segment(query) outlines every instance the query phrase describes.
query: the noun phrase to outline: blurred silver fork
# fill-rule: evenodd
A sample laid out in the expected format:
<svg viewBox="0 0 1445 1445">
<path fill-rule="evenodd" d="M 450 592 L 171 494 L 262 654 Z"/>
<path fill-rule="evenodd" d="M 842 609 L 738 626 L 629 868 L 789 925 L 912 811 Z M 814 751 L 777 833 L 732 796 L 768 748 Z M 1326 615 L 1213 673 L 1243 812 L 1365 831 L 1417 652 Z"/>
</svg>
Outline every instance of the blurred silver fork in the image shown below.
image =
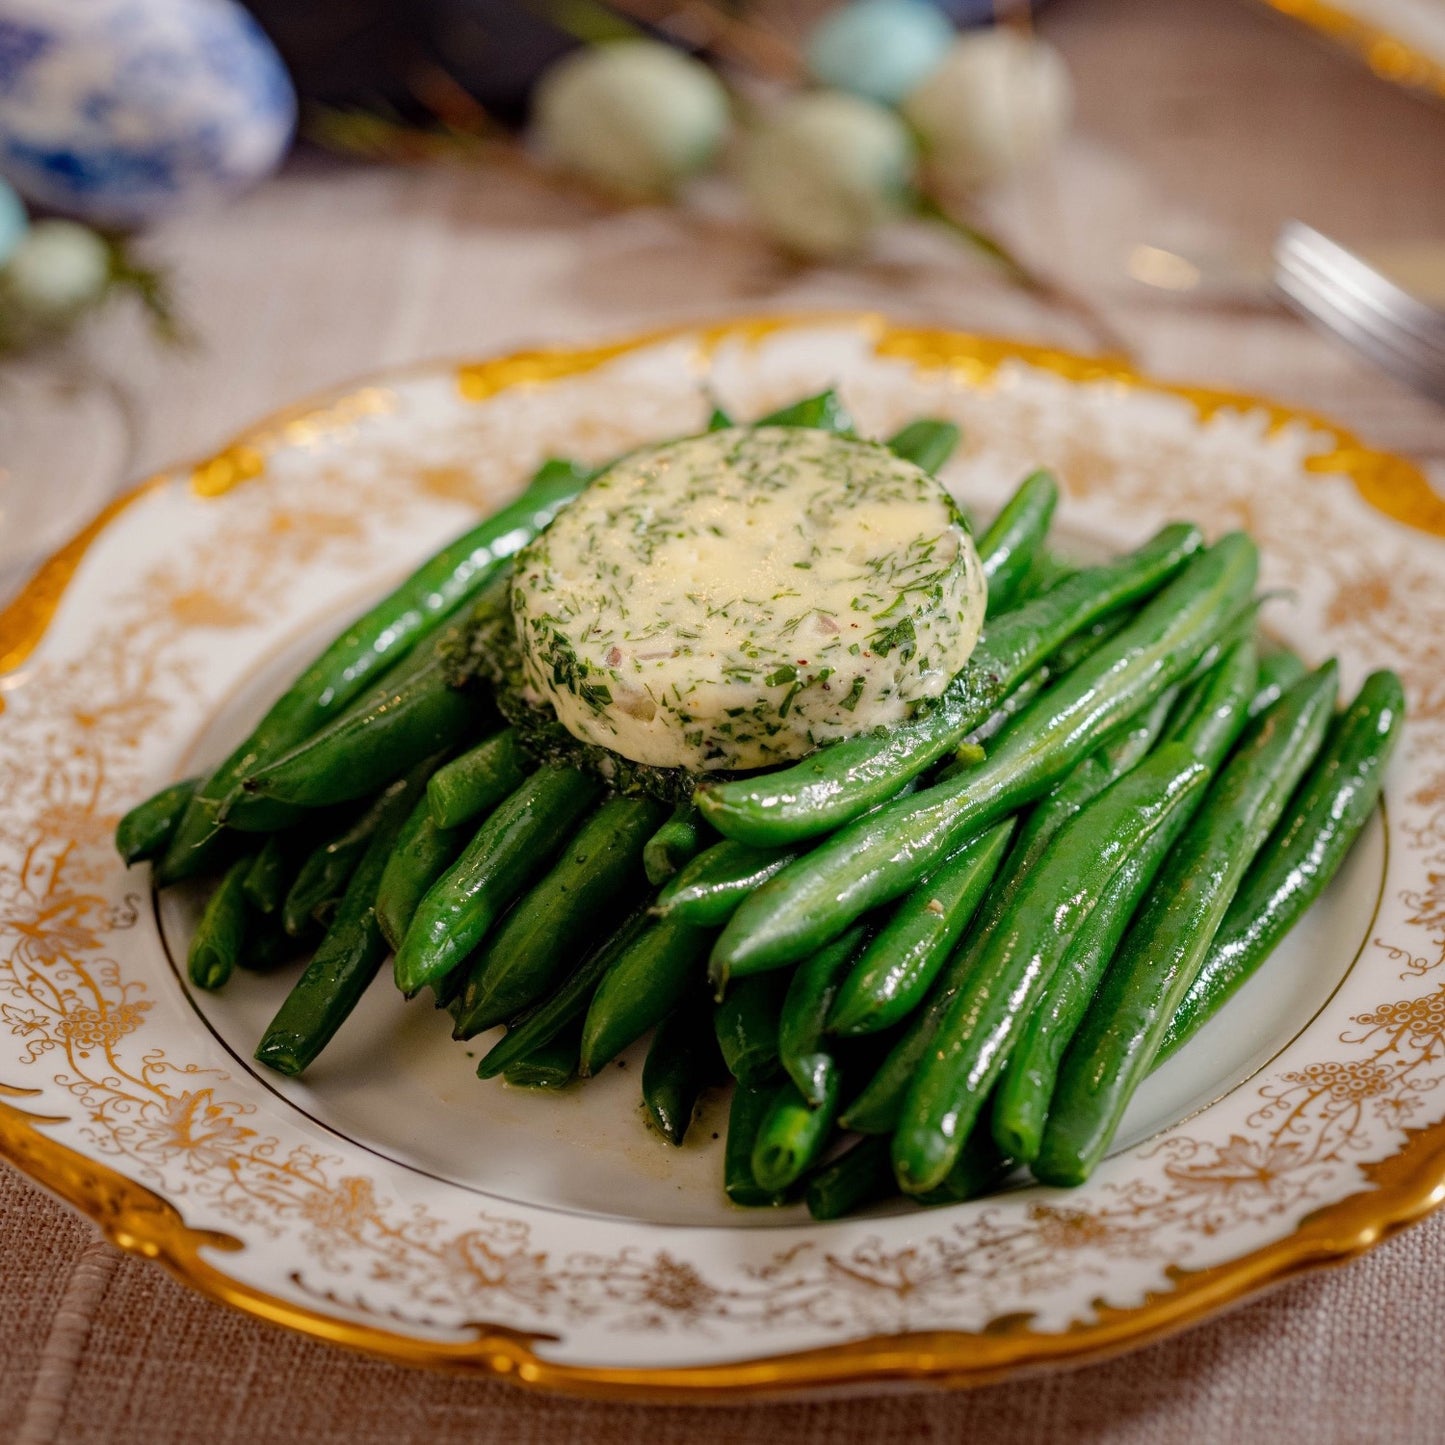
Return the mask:
<svg viewBox="0 0 1445 1445">
<path fill-rule="evenodd" d="M 1353 253 L 1302 222 L 1289 222 L 1281 231 L 1274 246 L 1274 286 L 1283 299 L 1299 314 L 1353 346 L 1381 367 L 1435 401 L 1445 402 L 1445 313 L 1421 301 Z"/>
</svg>

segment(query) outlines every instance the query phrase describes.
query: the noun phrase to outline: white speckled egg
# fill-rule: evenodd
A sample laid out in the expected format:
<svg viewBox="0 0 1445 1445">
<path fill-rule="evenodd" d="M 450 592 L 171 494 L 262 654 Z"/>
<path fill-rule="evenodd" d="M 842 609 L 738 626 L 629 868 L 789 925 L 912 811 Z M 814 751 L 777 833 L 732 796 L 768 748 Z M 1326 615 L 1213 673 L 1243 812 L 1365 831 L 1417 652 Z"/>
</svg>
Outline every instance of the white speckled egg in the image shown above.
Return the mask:
<svg viewBox="0 0 1445 1445">
<path fill-rule="evenodd" d="M 0 171 L 27 199 L 100 224 L 133 224 L 211 201 L 252 183 L 272 170 L 284 153 L 296 124 L 296 97 L 278 54 L 247 12 L 232 0 L 0 0 Z"/>
</svg>

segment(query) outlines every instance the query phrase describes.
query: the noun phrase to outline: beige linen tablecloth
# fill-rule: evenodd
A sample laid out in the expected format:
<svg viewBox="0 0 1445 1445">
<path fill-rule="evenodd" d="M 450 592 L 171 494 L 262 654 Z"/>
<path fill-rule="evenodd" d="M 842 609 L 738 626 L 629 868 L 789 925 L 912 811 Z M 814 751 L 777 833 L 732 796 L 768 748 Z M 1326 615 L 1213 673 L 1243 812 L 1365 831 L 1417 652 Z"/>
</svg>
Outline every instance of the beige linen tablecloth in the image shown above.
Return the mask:
<svg viewBox="0 0 1445 1445">
<path fill-rule="evenodd" d="M 1445 1217 L 1433 1220 L 1342 1271 L 1297 1282 L 1222 1319 L 1109 1364 L 975 1391 L 710 1409 L 603 1405 L 529 1396 L 505 1384 L 426 1375 L 341 1353 L 213 1306 L 100 1241 L 91 1227 L 0 1166 L 0 1439 L 25 1443 L 302 1441 L 306 1445 L 495 1440 L 517 1445 L 713 1439 L 839 1445 L 872 1440 L 1414 1442 L 1445 1440 Z M 938 239 L 904 234 L 864 269 L 793 271 L 736 230 L 692 227 L 660 212 L 610 213 L 517 177 L 460 170 L 391 172 L 302 157 L 279 179 L 227 212 L 176 224 L 153 239 L 172 267 L 200 347 L 182 355 L 157 352 L 132 321 L 117 316 L 86 341 L 85 362 L 130 400 L 132 454 L 115 458 L 116 480 L 216 447 L 235 428 L 283 402 L 372 368 L 423 356 L 481 354 L 520 344 L 626 332 L 667 320 L 776 308 L 865 307 L 938 324 L 1090 346 L 1077 321 L 1022 299 Z M 1081 95 L 1078 131 L 1049 181 L 1030 184 L 1000 209 L 1001 221 L 1026 250 L 1094 300 L 1147 369 L 1267 393 L 1334 414 L 1373 443 L 1445 465 L 1445 411 L 1428 406 L 1243 291 L 1202 303 L 1148 292 L 1126 278 L 1122 262 L 1132 244 L 1261 252 L 1281 219 L 1300 215 L 1357 244 L 1445 240 L 1445 110 L 1405 97 L 1246 0 L 1073 0 L 1051 9 L 1045 26 L 1071 58 Z"/>
</svg>

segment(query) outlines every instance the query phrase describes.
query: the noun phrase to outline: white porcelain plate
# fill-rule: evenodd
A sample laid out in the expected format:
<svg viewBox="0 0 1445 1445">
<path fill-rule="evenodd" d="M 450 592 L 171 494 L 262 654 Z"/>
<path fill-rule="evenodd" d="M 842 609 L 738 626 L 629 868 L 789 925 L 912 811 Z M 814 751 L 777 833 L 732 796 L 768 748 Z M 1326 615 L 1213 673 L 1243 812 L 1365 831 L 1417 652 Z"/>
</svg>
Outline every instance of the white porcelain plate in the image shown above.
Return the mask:
<svg viewBox="0 0 1445 1445">
<path fill-rule="evenodd" d="M 1043 1362 L 1084 1358 L 1154 1337 L 1290 1272 L 1356 1252 L 1435 1205 L 1445 1181 L 1445 827 L 1445 507 L 1419 472 L 1322 422 L 1251 399 L 1157 385 L 1112 365 L 1006 343 L 847 317 L 733 322 L 601 347 L 418 368 L 336 394 L 258 426 L 217 457 L 145 483 L 49 562 L 0 621 L 0 1152 L 136 1249 L 215 1297 L 318 1335 L 412 1362 L 503 1372 L 544 1387 L 648 1397 L 692 1397 L 905 1379 L 971 1382 Z M 1172 517 L 1252 532 L 1264 553 L 1270 629 L 1312 660 L 1338 653 L 1348 688 L 1385 663 L 1405 675 L 1414 711 L 1381 810 L 1331 889 L 1260 975 L 1140 1093 L 1114 1154 L 1083 1190 L 1016 1187 L 990 1201 L 815 1225 L 800 1211 L 734 1211 L 720 1192 L 720 1117 L 706 1116 L 680 1151 L 651 1135 L 639 1107 L 636 1052 L 585 1087 L 547 1098 L 476 1079 L 475 1056 L 427 1001 L 404 1004 L 383 976 L 304 1082 L 284 1081 L 250 1063 L 250 1052 L 288 984 L 285 976 L 241 975 L 219 995 L 193 995 L 179 967 L 199 901 L 184 889 L 154 900 L 145 868 L 122 869 L 109 841 L 118 813 L 157 786 L 220 756 L 320 642 L 430 551 L 511 494 L 546 455 L 594 459 L 703 425 L 714 398 L 746 417 L 833 382 L 865 431 L 880 435 L 923 413 L 957 419 L 966 439 L 945 479 L 970 508 L 986 514 L 1033 465 L 1054 467 L 1067 493 L 1059 526 L 1082 547 L 1130 547 Z"/>
</svg>

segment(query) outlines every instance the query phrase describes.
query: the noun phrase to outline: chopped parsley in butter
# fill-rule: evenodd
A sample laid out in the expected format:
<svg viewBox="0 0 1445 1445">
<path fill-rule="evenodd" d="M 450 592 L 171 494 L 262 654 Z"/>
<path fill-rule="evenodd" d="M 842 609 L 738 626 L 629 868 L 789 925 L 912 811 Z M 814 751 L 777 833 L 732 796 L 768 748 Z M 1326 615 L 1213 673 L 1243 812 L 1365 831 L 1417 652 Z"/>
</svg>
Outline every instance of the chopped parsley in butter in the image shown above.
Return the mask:
<svg viewBox="0 0 1445 1445">
<path fill-rule="evenodd" d="M 755 768 L 799 758 L 826 741 L 901 722 L 921 700 L 937 697 L 973 651 L 983 621 L 987 589 L 973 543 L 952 501 L 936 479 L 881 446 L 799 427 L 734 428 L 643 449 L 619 461 L 568 506 L 517 558 L 512 602 L 528 686 L 552 706 L 569 733 L 640 763 L 698 771 Z"/>
</svg>

